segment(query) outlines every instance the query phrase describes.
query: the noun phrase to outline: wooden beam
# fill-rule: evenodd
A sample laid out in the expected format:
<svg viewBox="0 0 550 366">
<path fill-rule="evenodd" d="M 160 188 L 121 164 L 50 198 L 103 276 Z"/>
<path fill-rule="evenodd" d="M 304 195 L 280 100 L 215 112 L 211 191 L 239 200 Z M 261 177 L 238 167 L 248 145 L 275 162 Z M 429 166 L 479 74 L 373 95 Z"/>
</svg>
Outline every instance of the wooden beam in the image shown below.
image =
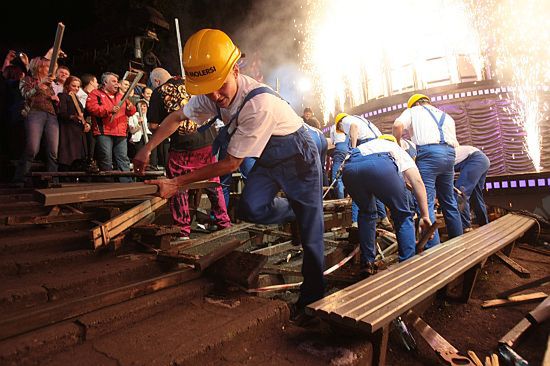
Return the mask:
<svg viewBox="0 0 550 366">
<path fill-rule="evenodd" d="M 102 224 L 90 230 L 90 235 L 93 247 L 96 249 L 109 243 L 114 237 L 146 217 L 167 203 L 167 200 L 159 197 L 154 198 L 146 201 Z"/>
<path fill-rule="evenodd" d="M 550 282 L 550 275 L 544 277 L 527 283 L 510 289 L 499 293 L 498 295 L 497 293 L 497 298 L 505 299 L 514 294 L 522 291 L 528 289 L 536 287 L 544 284 Z"/>
<path fill-rule="evenodd" d="M 215 250 L 210 253 L 200 257 L 200 258 L 195 264 L 195 268 L 200 271 L 204 270 L 218 260 L 222 258 L 244 244 L 244 243 L 239 240 L 235 239 L 230 241 L 221 247 Z"/>
<path fill-rule="evenodd" d="M 67 214 L 55 216 L 48 215 L 44 216 L 10 216 L 6 217 L 6 225 L 16 225 L 43 224 L 64 223 L 90 220 L 97 219 L 98 215 L 97 213 L 83 213 L 81 214 L 75 213 L 71 214 Z"/>
<path fill-rule="evenodd" d="M 512 296 L 507 299 L 496 299 L 484 301 L 481 306 L 483 308 L 498 307 L 528 303 L 537 302 L 544 299 L 549 295 L 543 292 L 535 292 L 537 293 L 526 294 L 522 295 Z"/>
<path fill-rule="evenodd" d="M 501 251 L 495 252 L 495 256 L 499 259 L 510 269 L 521 278 L 529 278 L 531 274 L 530 275 L 530 271 L 525 268 L 506 255 Z"/>
<path fill-rule="evenodd" d="M 155 185 L 146 184 L 141 182 L 136 183 L 113 183 L 97 184 L 92 186 L 87 185 L 83 187 L 74 186 L 68 187 L 39 189 L 35 191 L 37 200 L 45 206 L 100 200 L 133 197 L 147 195 L 155 195 L 159 188 Z M 220 183 L 205 181 L 192 183 L 180 189 L 195 189 L 211 187 L 216 187 Z"/>
<path fill-rule="evenodd" d="M 550 256 L 550 250 L 534 247 L 534 246 L 526 244 L 519 244 L 518 247 L 522 249 L 545 255 L 548 256 Z"/>
<path fill-rule="evenodd" d="M 66 303 L 52 305 L 6 319 L 0 320 L 0 339 L 4 339 L 9 337 L 75 317 L 113 305 L 159 291 L 163 289 L 184 283 L 200 277 L 200 273 L 190 269 L 185 269 L 179 271 L 167 274 L 150 279 L 79 299 Z"/>
</svg>

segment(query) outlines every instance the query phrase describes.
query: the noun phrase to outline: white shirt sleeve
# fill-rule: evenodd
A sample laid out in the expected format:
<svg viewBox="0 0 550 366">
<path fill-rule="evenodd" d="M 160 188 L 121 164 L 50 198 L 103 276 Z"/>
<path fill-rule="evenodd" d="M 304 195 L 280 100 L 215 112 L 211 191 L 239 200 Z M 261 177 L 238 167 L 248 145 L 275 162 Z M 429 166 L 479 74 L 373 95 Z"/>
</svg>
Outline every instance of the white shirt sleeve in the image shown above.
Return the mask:
<svg viewBox="0 0 550 366">
<path fill-rule="evenodd" d="M 191 97 L 188 103 L 183 107 L 183 111 L 186 117 L 200 125 L 200 124 L 204 123 L 217 114 L 217 110 L 214 103 L 209 100 L 205 95 Z"/>
</svg>

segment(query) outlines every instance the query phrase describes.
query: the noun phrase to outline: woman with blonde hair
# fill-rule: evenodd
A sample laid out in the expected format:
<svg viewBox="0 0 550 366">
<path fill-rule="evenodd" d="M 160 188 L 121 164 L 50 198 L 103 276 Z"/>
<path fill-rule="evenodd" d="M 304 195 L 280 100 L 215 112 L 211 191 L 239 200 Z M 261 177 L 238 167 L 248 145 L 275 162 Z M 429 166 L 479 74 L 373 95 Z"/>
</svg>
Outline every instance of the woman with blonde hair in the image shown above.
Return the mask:
<svg viewBox="0 0 550 366">
<path fill-rule="evenodd" d="M 25 122 L 26 142 L 24 151 L 16 170 L 14 178 L 14 182 L 19 183 L 23 183 L 26 174 L 30 171 L 33 160 L 39 151 L 42 137 L 44 135 L 46 145 L 47 171 L 52 172 L 57 171 L 58 167 L 57 157 L 59 138 L 59 126 L 56 113 L 57 104 L 59 101 L 52 88 L 52 79 L 48 76 L 49 64 L 49 60 L 43 57 L 32 58 L 30 65 L 30 74 L 21 80 L 20 85 L 21 94 L 25 100 L 25 109 L 26 115 Z"/>
</svg>

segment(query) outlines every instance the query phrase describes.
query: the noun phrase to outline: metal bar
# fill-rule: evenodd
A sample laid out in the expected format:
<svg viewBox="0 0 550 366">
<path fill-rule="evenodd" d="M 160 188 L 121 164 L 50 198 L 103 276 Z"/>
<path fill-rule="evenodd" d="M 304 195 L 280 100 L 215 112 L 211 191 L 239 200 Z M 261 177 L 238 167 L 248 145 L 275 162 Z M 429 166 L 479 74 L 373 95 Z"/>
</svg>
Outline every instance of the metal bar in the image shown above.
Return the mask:
<svg viewBox="0 0 550 366">
<path fill-rule="evenodd" d="M 183 65 L 182 45 L 180 33 L 179 21 L 178 18 L 175 18 L 175 25 L 177 41 L 178 49 L 178 56 L 181 72 L 182 77 L 185 77 L 185 73 Z"/>
</svg>

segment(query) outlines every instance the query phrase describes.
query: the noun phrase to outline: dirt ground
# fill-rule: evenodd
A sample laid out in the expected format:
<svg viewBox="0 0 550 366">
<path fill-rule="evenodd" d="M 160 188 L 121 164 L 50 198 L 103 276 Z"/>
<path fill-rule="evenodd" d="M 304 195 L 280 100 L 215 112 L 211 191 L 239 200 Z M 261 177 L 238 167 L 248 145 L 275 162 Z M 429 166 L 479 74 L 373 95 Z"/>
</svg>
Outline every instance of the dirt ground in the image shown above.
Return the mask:
<svg viewBox="0 0 550 366">
<path fill-rule="evenodd" d="M 490 258 L 480 274 L 470 301 L 466 304 L 446 301 L 439 298 L 424 314 L 423 319 L 461 352 L 465 353 L 469 350 L 473 350 L 484 363 L 485 357 L 496 351 L 499 339 L 504 335 L 530 311 L 536 307 L 537 303 L 482 309 L 480 305 L 483 301 L 496 298 L 497 293 L 543 277 L 550 274 L 550 257 L 519 248 L 515 248 L 512 254 L 513 259 L 532 273 L 530 278 L 522 279 L 515 274 L 499 260 L 494 257 Z M 434 353 L 418 334 L 414 334 L 419 352 L 415 355 L 407 352 L 398 339 L 395 331 L 392 331 L 389 346 L 387 364 L 396 366 L 407 365 L 413 366 L 428 365 L 439 365 L 438 359 Z M 549 331 L 549 321 L 541 326 L 531 328 L 513 349 L 532 365 L 541 365 L 546 348 Z M 521 292 L 528 293 L 542 291 L 550 294 L 550 284 Z"/>
</svg>

